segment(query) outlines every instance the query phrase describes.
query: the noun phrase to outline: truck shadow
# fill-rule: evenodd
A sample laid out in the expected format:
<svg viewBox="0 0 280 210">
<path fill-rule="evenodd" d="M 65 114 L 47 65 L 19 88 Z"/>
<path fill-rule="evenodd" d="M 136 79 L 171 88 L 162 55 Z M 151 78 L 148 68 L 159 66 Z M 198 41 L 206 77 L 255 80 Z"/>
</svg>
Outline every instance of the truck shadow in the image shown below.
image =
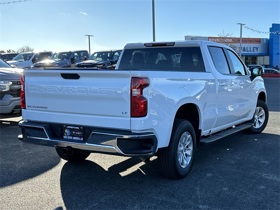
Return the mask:
<svg viewBox="0 0 280 210">
<path fill-rule="evenodd" d="M 186 178 L 178 180 L 172 180 L 161 177 L 159 172 L 157 159 L 141 164 L 139 159 L 131 158 L 105 169 L 99 165 L 88 160 L 81 164 L 65 163 L 61 172 L 60 183 L 62 198 L 67 209 L 187 209 L 212 208 L 223 209 L 223 205 L 219 202 L 214 203 L 209 197 L 222 199 L 224 203 L 234 200 L 240 200 L 238 205 L 249 206 L 257 205 L 261 208 L 266 206 L 265 198 L 252 199 L 249 203 L 247 199 L 242 200 L 239 196 L 241 192 L 245 196 L 251 197 L 254 196 L 255 187 L 261 186 L 263 180 L 267 181 L 266 186 L 271 187 L 277 192 L 276 188 L 279 178 L 272 182 L 268 177 L 279 177 L 280 165 L 280 160 L 279 147 L 272 147 L 273 143 L 279 146 L 279 135 L 267 134 L 250 135 L 236 134 L 226 139 L 215 142 L 211 144 L 201 145 L 198 150 L 193 169 Z M 136 166 L 136 169 L 124 175 L 123 172 L 127 171 Z M 271 194 L 271 200 L 278 197 L 277 193 Z M 234 204 L 230 207 L 238 209 Z M 108 162 L 114 157 L 108 157 Z M 274 156 L 270 154 L 276 154 L 278 158 Z M 267 149 L 268 153 L 264 153 Z"/>
<path fill-rule="evenodd" d="M 53 148 L 44 147 L 40 146 L 23 143 L 18 140 L 17 137 L 21 132 L 16 122 L 10 124 L 1 124 L 0 127 L 0 183 L 0 187 L 3 187 L 27 180 L 39 175 L 49 170 L 55 166 L 60 162 L 60 159 Z"/>
</svg>

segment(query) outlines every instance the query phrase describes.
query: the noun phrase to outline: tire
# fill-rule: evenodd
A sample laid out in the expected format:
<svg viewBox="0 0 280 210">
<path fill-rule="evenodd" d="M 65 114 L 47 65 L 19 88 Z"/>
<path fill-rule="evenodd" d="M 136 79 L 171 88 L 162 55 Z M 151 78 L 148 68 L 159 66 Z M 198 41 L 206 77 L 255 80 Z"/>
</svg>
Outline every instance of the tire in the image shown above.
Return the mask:
<svg viewBox="0 0 280 210">
<path fill-rule="evenodd" d="M 254 125 L 250 128 L 248 130 L 249 133 L 256 133 L 254 134 L 260 133 L 264 130 L 268 122 L 269 115 L 268 108 L 265 102 L 261 100 L 258 100 L 255 112 L 252 120 L 251 121 L 253 124 Z"/>
<path fill-rule="evenodd" d="M 73 162 L 77 162 L 84 161 L 90 154 L 90 152 L 85 151 L 77 149 L 72 148 L 68 148 L 56 147 L 56 151 L 57 153 L 60 157 L 61 158 L 67 161 Z"/>
<path fill-rule="evenodd" d="M 177 179 L 184 178 L 191 170 L 193 164 L 196 147 L 196 136 L 195 131 L 192 125 L 189 121 L 183 120 L 175 120 L 175 122 L 172 133 L 169 145 L 168 147 L 160 150 L 158 154 L 158 157 L 161 168 L 161 172 L 163 176 L 170 178 Z"/>
</svg>

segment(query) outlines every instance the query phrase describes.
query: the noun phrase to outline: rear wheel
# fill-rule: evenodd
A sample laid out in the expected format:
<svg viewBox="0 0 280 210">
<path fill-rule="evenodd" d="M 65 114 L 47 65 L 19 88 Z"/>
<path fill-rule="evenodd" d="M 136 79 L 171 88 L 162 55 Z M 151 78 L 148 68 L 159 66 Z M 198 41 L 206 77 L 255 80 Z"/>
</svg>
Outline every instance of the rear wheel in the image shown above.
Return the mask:
<svg viewBox="0 0 280 210">
<path fill-rule="evenodd" d="M 196 149 L 196 137 L 194 129 L 192 125 L 189 121 L 183 120 L 176 120 L 174 126 L 169 146 L 168 148 L 165 148 L 159 151 L 158 158 L 160 162 L 161 170 L 162 174 L 167 177 L 177 179 L 185 177 L 190 171 L 192 167 L 195 153 Z"/>
<path fill-rule="evenodd" d="M 268 108 L 265 102 L 261 100 L 258 100 L 256 108 L 255 113 L 252 120 L 253 125 L 252 126 L 248 131 L 250 132 L 248 133 L 261 133 L 265 128 L 267 124 L 269 116 Z"/>
<path fill-rule="evenodd" d="M 68 161 L 75 162 L 84 161 L 90 154 L 90 152 L 85 151 L 77 149 L 72 148 L 68 148 L 56 147 L 56 151 L 57 153 L 60 157 L 61 158 Z"/>
</svg>

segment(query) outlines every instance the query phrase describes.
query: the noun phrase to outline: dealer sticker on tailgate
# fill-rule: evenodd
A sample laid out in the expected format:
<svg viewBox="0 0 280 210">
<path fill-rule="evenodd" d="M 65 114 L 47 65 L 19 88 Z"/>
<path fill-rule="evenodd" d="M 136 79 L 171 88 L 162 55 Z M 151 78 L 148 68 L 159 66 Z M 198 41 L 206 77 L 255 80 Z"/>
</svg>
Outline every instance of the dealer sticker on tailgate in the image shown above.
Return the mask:
<svg viewBox="0 0 280 210">
<path fill-rule="evenodd" d="M 71 126 L 65 125 L 64 128 L 64 133 L 63 137 L 64 139 L 75 140 L 79 140 L 83 141 L 84 137 L 83 139 L 83 127 L 75 126 Z"/>
</svg>

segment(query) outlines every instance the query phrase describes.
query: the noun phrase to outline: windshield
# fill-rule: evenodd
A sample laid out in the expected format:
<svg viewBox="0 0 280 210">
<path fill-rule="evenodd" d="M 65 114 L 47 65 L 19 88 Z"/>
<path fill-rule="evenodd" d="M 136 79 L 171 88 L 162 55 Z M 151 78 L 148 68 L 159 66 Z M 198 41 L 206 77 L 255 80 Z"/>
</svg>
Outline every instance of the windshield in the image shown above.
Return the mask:
<svg viewBox="0 0 280 210">
<path fill-rule="evenodd" d="M 96 52 L 91 55 L 89 59 L 91 60 L 102 61 L 106 61 L 111 59 L 112 52 L 111 51 L 108 51 L 104 52 Z"/>
<path fill-rule="evenodd" d="M 15 58 L 14 56 L 13 61 L 19 61 L 17 62 L 22 61 L 27 61 L 31 59 L 31 57 L 35 54 L 33 53 L 22 53 L 18 54 Z"/>
<path fill-rule="evenodd" d="M 52 59 L 67 60 L 69 60 L 71 56 L 71 52 L 60 52 L 58 53 L 54 53 L 52 57 L 50 58 Z"/>
<path fill-rule="evenodd" d="M 3 68 L 11 68 L 11 66 L 2 60 L 0 58 L 0 67 Z"/>
</svg>

